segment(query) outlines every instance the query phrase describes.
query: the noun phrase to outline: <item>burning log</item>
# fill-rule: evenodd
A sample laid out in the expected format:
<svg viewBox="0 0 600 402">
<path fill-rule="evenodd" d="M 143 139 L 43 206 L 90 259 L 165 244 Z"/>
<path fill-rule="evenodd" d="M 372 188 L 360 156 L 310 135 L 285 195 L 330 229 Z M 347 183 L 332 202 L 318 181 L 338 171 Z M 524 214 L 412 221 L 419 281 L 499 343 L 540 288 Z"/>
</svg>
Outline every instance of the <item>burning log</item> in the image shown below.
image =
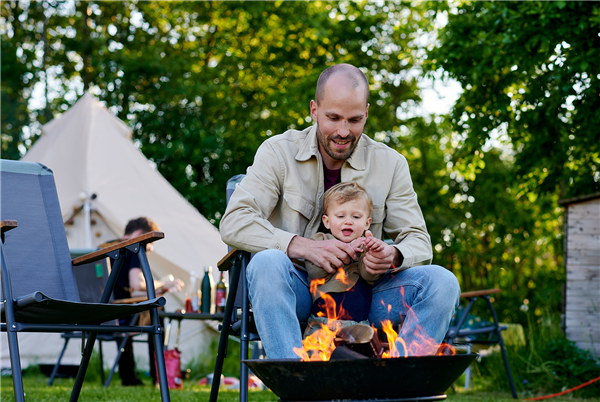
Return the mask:
<svg viewBox="0 0 600 402">
<path fill-rule="evenodd" d="M 371 357 L 380 358 L 384 351 L 384 349 L 375 330 L 370 326 L 362 324 L 357 324 L 339 329 L 335 335 L 334 342 L 335 348 L 331 355 L 331 359 L 366 358 Z"/>
<path fill-rule="evenodd" d="M 441 345 L 428 335 L 418 323 L 418 319 L 411 308 L 406 306 L 407 318 L 401 317 L 400 322 L 410 318 L 414 324 L 415 328 L 407 338 L 400 336 L 391 320 L 387 318 L 381 322 L 381 334 L 377 334 L 377 330 L 368 325 L 347 325 L 347 321 L 338 319 L 338 309 L 341 317 L 345 315 L 342 307 L 336 309 L 336 301 L 327 293 L 320 295 L 326 306 L 326 314 L 319 313 L 316 318 L 307 326 L 301 348 L 295 347 L 293 350 L 301 361 L 329 361 L 336 348 L 343 346 L 348 350 L 342 349 L 336 355 L 347 355 L 349 350 L 370 358 L 378 358 L 387 359 L 414 356 L 443 355 L 454 355 L 456 350 L 450 345 Z M 317 292 L 316 280 L 311 282 L 311 293 Z M 388 305 L 388 314 L 393 306 Z M 401 293 L 404 297 L 404 289 L 400 288 Z"/>
<path fill-rule="evenodd" d="M 333 351 L 330 357 L 330 360 L 337 360 L 358 359 L 369 359 L 366 355 L 355 351 L 351 349 L 345 345 L 338 345 Z"/>
</svg>

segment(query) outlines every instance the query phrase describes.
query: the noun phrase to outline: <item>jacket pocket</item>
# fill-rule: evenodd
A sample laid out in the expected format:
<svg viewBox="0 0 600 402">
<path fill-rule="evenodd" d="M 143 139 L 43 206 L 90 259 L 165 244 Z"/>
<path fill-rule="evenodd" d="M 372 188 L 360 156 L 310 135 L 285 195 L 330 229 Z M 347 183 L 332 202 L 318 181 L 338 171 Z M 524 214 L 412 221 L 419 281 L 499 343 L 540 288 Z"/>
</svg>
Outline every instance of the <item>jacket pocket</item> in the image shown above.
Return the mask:
<svg viewBox="0 0 600 402">
<path fill-rule="evenodd" d="M 291 209 L 299 213 L 303 216 L 308 220 L 312 219 L 315 209 L 315 203 L 312 201 L 307 199 L 299 194 L 287 191 L 283 195 L 284 200 Z"/>
<path fill-rule="evenodd" d="M 372 219 L 372 224 L 380 224 L 383 222 L 384 218 L 385 205 L 375 205 L 373 206 Z"/>
</svg>

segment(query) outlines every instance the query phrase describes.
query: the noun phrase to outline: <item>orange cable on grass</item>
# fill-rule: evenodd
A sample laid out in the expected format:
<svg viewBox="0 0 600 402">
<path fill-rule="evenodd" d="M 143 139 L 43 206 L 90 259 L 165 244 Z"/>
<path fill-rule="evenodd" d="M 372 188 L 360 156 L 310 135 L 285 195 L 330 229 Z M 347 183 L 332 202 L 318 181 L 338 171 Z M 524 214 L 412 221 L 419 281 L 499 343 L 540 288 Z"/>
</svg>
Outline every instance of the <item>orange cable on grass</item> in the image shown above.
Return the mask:
<svg viewBox="0 0 600 402">
<path fill-rule="evenodd" d="M 548 399 L 566 394 L 574 391 L 584 387 L 593 383 L 600 380 L 600 376 L 596 378 L 591 380 L 587 382 L 575 387 L 555 394 L 544 396 L 525 399 L 522 400 L 524 401 L 534 401 Z"/>
</svg>

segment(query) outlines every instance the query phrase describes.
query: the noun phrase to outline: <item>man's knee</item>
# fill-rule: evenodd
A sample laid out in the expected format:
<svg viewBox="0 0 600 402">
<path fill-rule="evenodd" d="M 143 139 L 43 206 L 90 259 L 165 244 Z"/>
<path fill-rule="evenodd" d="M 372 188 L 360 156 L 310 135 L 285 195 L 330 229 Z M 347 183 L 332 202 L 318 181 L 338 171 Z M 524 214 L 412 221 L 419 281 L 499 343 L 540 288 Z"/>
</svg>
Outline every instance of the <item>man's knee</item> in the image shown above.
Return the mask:
<svg viewBox="0 0 600 402">
<path fill-rule="evenodd" d="M 424 265 L 410 268 L 400 274 L 384 285 L 384 289 L 398 287 L 413 285 L 415 290 L 418 289 L 414 296 L 421 294 L 421 299 L 427 299 L 432 301 L 441 307 L 446 305 L 450 308 L 456 307 L 459 301 L 460 293 L 460 288 L 457 278 L 452 272 L 441 266 L 437 265 Z"/>
<path fill-rule="evenodd" d="M 432 265 L 427 267 L 431 269 L 430 276 L 431 286 L 440 297 L 441 299 L 446 300 L 450 304 L 455 307 L 458 305 L 460 294 L 460 287 L 457 278 L 452 272 L 445 268 L 437 265 Z"/>
<path fill-rule="evenodd" d="M 280 273 L 288 272 L 288 267 L 291 263 L 291 261 L 286 254 L 279 250 L 271 249 L 267 249 L 254 255 L 250 261 L 247 268 L 249 279 L 255 275 L 264 276 L 268 277 Z"/>
</svg>

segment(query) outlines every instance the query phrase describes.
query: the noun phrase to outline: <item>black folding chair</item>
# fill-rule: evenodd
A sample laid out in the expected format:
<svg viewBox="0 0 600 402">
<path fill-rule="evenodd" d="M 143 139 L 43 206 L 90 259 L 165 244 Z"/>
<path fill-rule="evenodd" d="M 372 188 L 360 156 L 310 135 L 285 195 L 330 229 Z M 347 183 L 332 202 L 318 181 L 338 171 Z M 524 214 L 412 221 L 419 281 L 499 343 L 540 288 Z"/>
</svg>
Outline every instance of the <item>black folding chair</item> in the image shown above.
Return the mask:
<svg viewBox="0 0 600 402">
<path fill-rule="evenodd" d="M 132 334 L 130 333 L 121 332 L 119 333 L 98 333 L 96 340 L 98 341 L 99 351 L 99 364 L 101 376 L 101 382 L 106 388 L 109 386 L 119 361 L 125 343 Z M 65 353 L 71 339 L 75 339 L 80 340 L 87 335 L 84 334 L 86 333 L 70 331 L 62 334 L 61 336 L 65 341 L 58 358 L 49 377 L 48 386 L 52 385 L 60 369 L 62 359 Z M 105 342 L 116 342 L 117 350 L 117 354 L 106 381 L 105 379 L 104 372 L 103 343 Z M 138 316 L 136 313 L 128 325 L 132 326 L 134 325 Z M 114 321 L 110 325 L 118 325 L 118 322 Z"/>
<path fill-rule="evenodd" d="M 220 382 L 224 361 L 226 355 L 229 337 L 231 335 L 239 336 L 241 360 L 248 359 L 250 341 L 261 340 L 253 323 L 248 294 L 248 289 L 246 273 L 246 268 L 251 257 L 251 253 L 230 248 L 229 253 L 217 264 L 220 271 L 229 271 L 229 292 L 225 308 L 223 322 L 220 326 L 221 332 L 213 376 L 213 382 L 211 386 L 210 402 L 217 402 Z M 240 402 L 248 402 L 248 388 L 249 370 L 244 364 L 240 362 Z M 245 175 L 236 175 L 227 181 L 227 202 L 235 189 L 235 186 L 242 180 Z M 238 307 L 241 311 L 241 316 L 237 311 Z"/>
<path fill-rule="evenodd" d="M 501 331 L 506 330 L 508 327 L 499 325 L 496 313 L 491 300 L 491 295 L 502 292 L 500 289 L 488 289 L 461 293 L 461 298 L 469 300 L 467 306 L 461 311 L 453 325 L 451 325 L 445 337 L 445 343 L 452 344 L 459 341 L 468 345 L 477 344 L 491 345 L 495 344 L 499 344 L 504 362 L 510 385 L 513 398 L 517 399 L 517 395 L 507 356 L 505 345 L 502 336 Z M 487 308 L 493 321 L 488 324 L 477 328 L 470 328 L 467 324 L 467 318 L 474 304 L 479 298 L 485 300 Z M 488 335 L 483 337 L 480 335 Z"/>
<path fill-rule="evenodd" d="M 101 377 L 101 383 L 107 388 L 110 384 L 119 362 L 125 344 L 130 337 L 134 337 L 134 342 L 142 342 L 147 343 L 152 341 L 149 339 L 137 339 L 141 333 L 137 333 L 120 332 L 118 333 L 101 333 L 97 334 L 99 362 Z M 95 303 L 100 302 L 102 296 L 109 276 L 109 271 L 110 262 L 109 257 L 92 263 L 82 264 L 73 269 L 81 301 Z M 51 386 L 60 368 L 62 359 L 65 353 L 71 339 L 76 339 L 81 340 L 84 333 L 72 331 L 61 334 L 64 341 L 63 347 L 51 373 L 49 378 L 48 385 Z M 116 342 L 117 353 L 108 375 L 105 381 L 104 368 L 103 342 Z M 127 324 L 131 326 L 136 324 L 139 314 L 135 314 Z M 71 251 L 71 256 L 76 257 L 86 254 L 76 251 Z M 117 319 L 105 324 L 115 325 L 119 325 Z M 111 296 L 110 300 L 112 303 L 113 299 Z"/>
<path fill-rule="evenodd" d="M 156 297 L 153 279 L 143 245 L 163 238 L 164 234 L 160 232 L 151 232 L 71 260 L 52 171 L 41 164 L 15 161 L 0 160 L 0 199 L 2 207 L 0 213 L 2 240 L 0 244 L 1 277 L 2 281 L 1 330 L 7 332 L 13 378 L 15 401 L 24 401 L 24 394 L 17 332 L 57 332 L 80 331 L 87 334 L 88 339 L 71 395 L 70 401 L 78 400 L 98 333 L 141 332 L 151 334 L 155 348 L 161 397 L 164 402 L 170 400 L 163 352 L 161 330 L 157 308 L 165 305 L 165 297 Z M 139 253 L 147 289 L 148 300 L 134 304 L 110 304 L 109 300 L 114 288 L 117 277 L 127 253 Z M 115 262 L 100 303 L 81 302 L 73 271 L 73 266 L 100 260 L 108 256 L 113 258 Z M 100 325 L 108 321 L 129 317 L 143 311 L 150 311 L 152 325 L 142 326 Z"/>
</svg>

